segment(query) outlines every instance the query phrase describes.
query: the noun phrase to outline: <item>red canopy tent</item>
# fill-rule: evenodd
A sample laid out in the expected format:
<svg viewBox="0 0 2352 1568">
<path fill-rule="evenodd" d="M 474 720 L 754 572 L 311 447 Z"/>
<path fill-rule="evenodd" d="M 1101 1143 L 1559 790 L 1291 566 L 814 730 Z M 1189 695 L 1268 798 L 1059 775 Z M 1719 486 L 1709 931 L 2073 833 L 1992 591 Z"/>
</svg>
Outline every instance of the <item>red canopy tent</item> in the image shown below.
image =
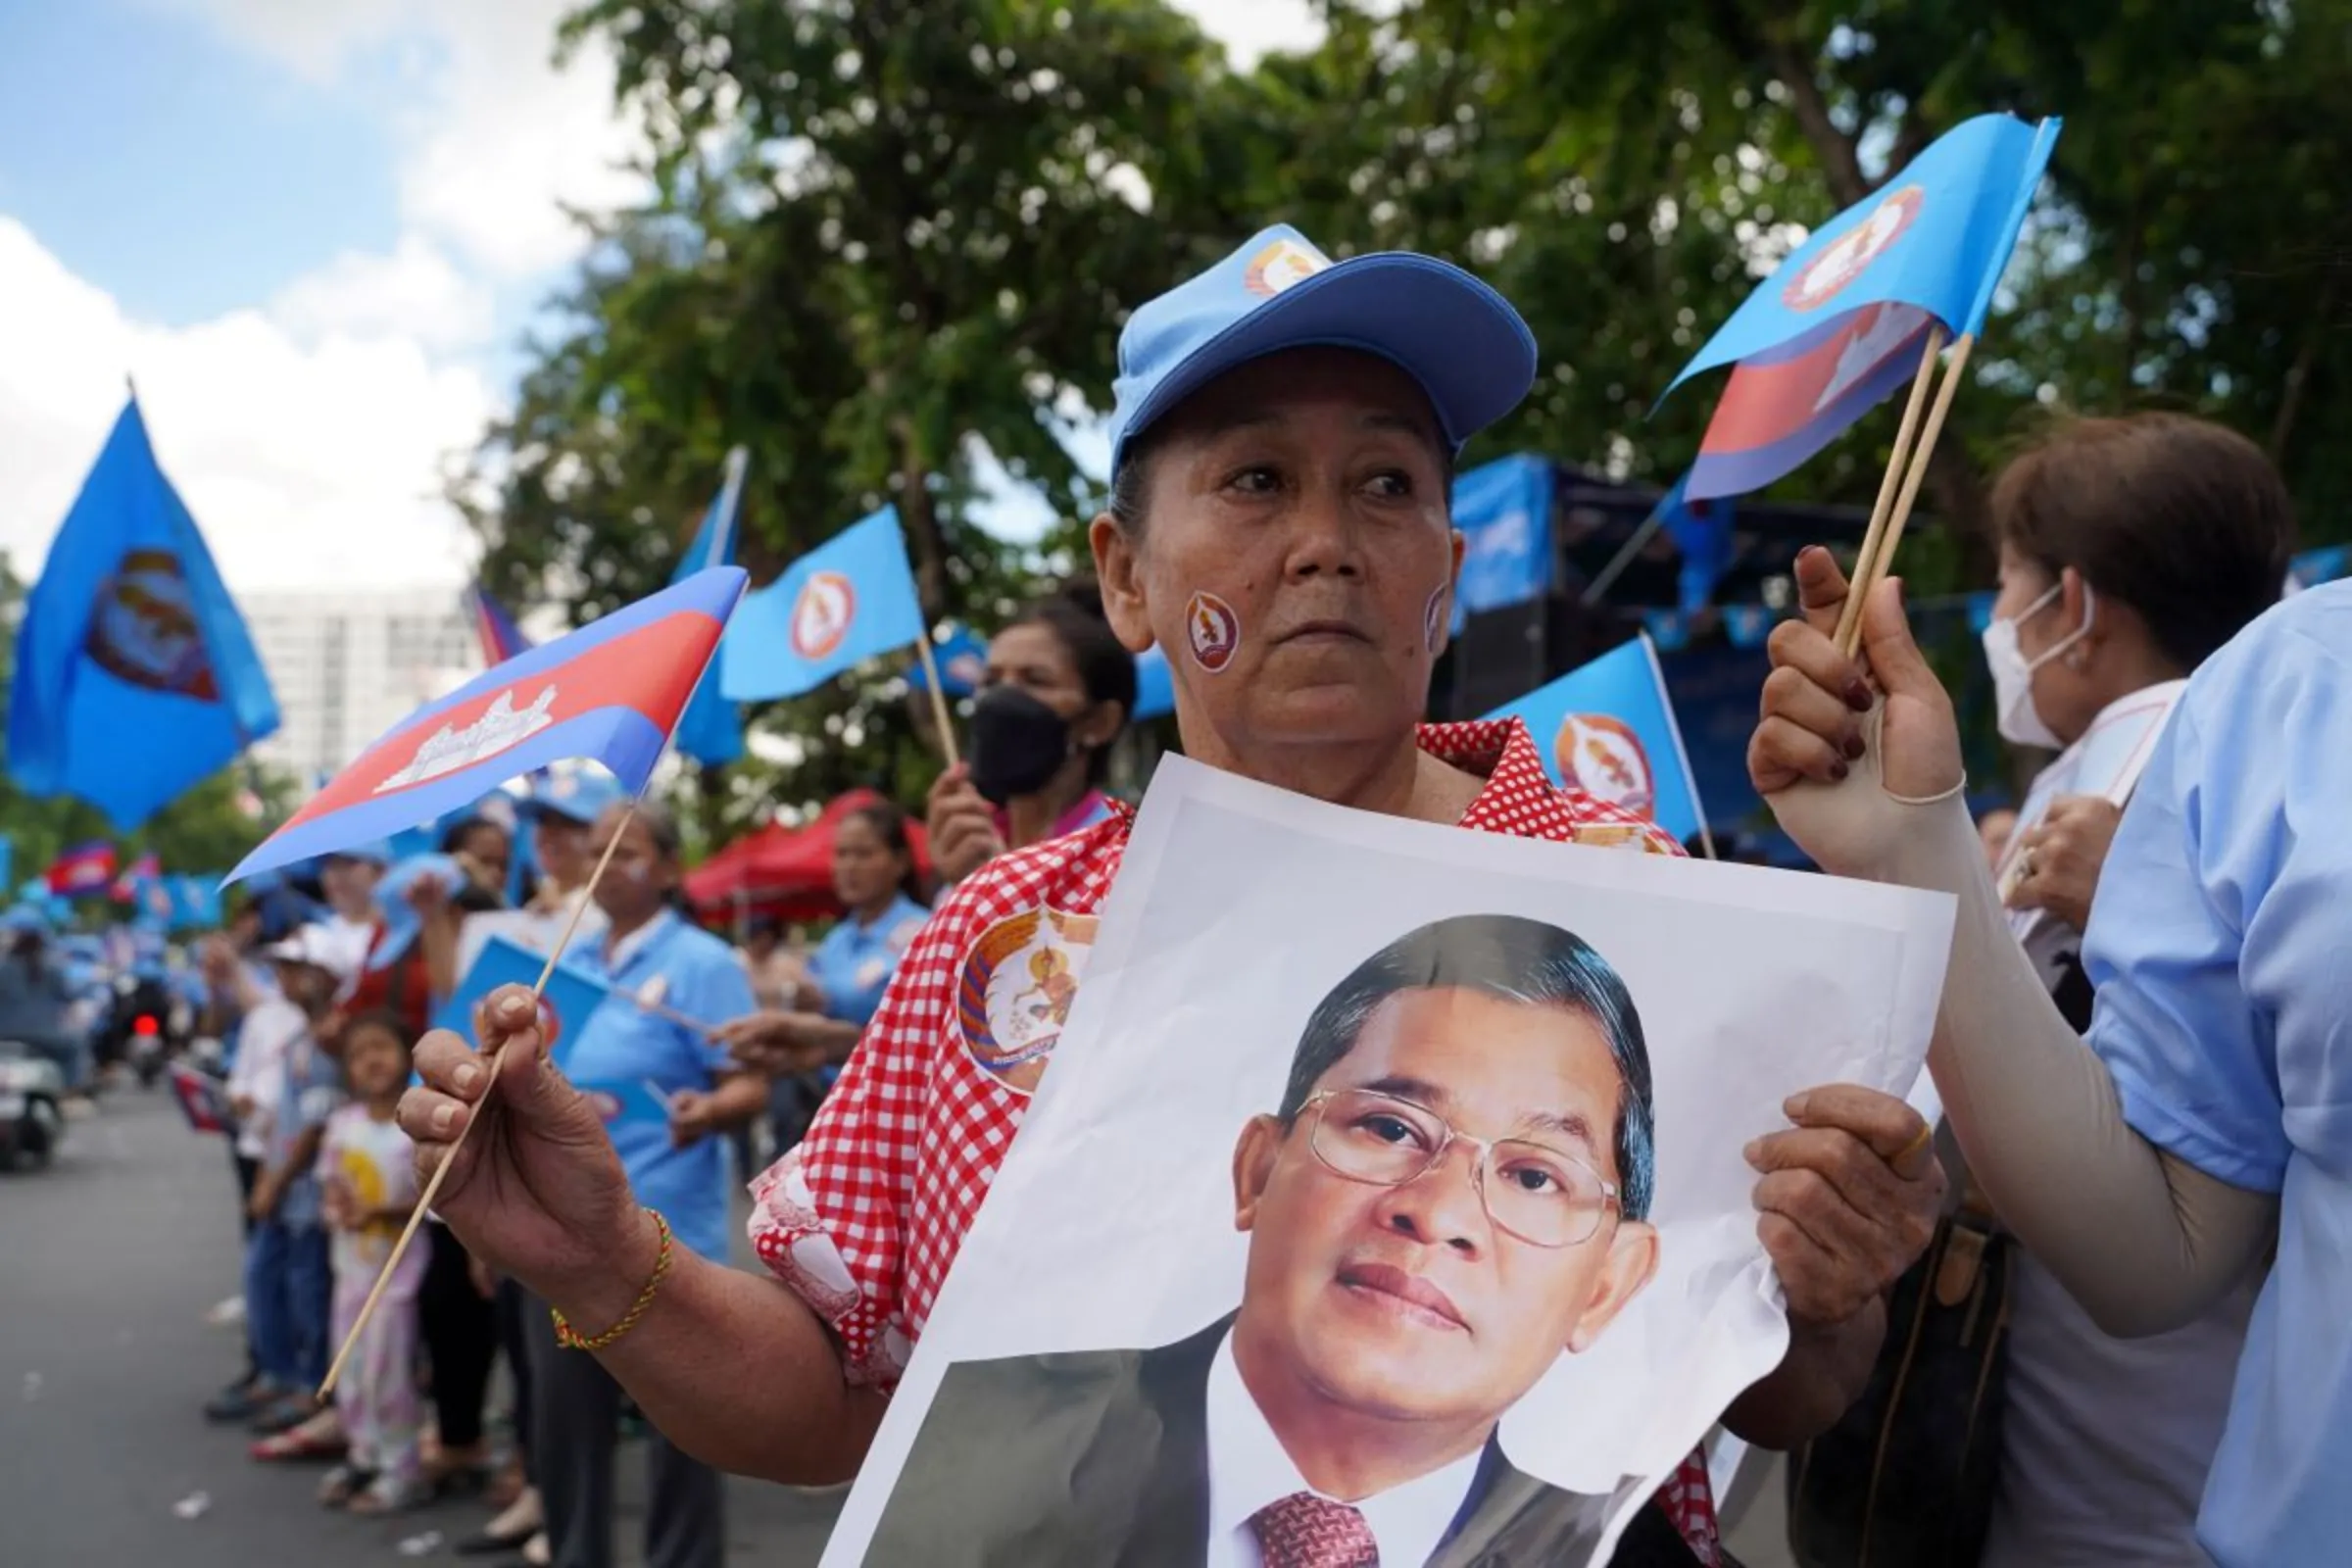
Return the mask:
<svg viewBox="0 0 2352 1568">
<path fill-rule="evenodd" d="M 871 790 L 855 790 L 830 802 L 815 821 L 796 829 L 772 823 L 725 847 L 685 878 L 685 892 L 701 917 L 715 924 L 753 916 L 797 920 L 832 917 L 843 912 L 833 891 L 831 865 L 835 834 L 844 816 L 882 798 Z M 922 825 L 909 821 L 908 833 L 918 869 L 928 875 L 930 863 Z"/>
</svg>

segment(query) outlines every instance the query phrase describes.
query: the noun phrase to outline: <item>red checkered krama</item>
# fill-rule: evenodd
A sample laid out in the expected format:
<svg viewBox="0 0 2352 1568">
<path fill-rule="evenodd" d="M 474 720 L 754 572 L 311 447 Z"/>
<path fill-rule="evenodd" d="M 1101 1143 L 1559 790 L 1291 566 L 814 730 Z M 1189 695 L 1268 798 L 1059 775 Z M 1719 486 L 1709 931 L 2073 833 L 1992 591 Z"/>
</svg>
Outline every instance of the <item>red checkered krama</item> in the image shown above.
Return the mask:
<svg viewBox="0 0 2352 1568">
<path fill-rule="evenodd" d="M 974 945 L 1000 924 L 1042 908 L 1090 916 L 1106 894 L 1121 862 L 1133 815 L 1121 808 L 1092 828 L 1002 857 L 959 884 L 906 951 L 864 1035 L 804 1143 L 753 1184 L 752 1241 L 761 1259 L 833 1327 L 844 1347 L 845 1371 L 854 1383 L 895 1386 L 971 1222 L 1023 1118 L 1029 1099 L 979 1063 L 958 1018 L 957 990 Z M 1517 719 L 1422 726 L 1420 749 L 1488 780 L 1459 825 L 1503 835 L 1682 854 L 1680 844 L 1642 818 L 1578 791 L 1553 788 L 1534 738 Z M 1695 1453 L 1658 1494 L 1702 1564 L 1717 1562 L 1716 1527 L 1705 1468 Z"/>
</svg>

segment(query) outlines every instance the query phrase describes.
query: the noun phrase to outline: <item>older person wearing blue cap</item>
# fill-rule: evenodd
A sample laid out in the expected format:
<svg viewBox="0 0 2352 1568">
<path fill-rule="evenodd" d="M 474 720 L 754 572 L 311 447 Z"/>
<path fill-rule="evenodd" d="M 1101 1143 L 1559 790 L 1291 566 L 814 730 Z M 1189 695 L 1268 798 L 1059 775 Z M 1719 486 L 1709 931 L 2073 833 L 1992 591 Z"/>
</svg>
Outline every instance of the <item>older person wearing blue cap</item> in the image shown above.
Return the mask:
<svg viewBox="0 0 2352 1568">
<path fill-rule="evenodd" d="M 1447 514 L 1450 481 L 1461 445 L 1520 403 L 1537 371 L 1535 340 L 1508 302 L 1465 271 L 1425 256 L 1384 253 L 1333 263 L 1292 228 L 1273 228 L 1132 316 L 1120 338 L 1111 504 L 1090 532 L 1107 612 L 1129 649 L 1167 648 L 1185 752 L 1200 761 L 1332 803 L 1488 832 L 1680 853 L 1653 828 L 1579 792 L 1551 788 L 1536 742 L 1517 721 L 1421 724 L 1464 547 Z M 502 992 L 484 1013 L 494 1069 L 450 1034 L 427 1040 L 404 1116 L 427 1167 L 454 1157 L 440 1206 L 453 1227 L 554 1302 L 670 1439 L 727 1468 L 803 1483 L 854 1474 L 1057 1038 L 1034 1018 L 973 1021 L 953 1004 L 963 957 L 980 942 L 1057 963 L 1069 990 L 1082 982 L 1088 921 L 1115 878 L 1133 818 L 1119 808 L 1100 824 L 998 858 L 960 884 L 910 948 L 808 1139 L 755 1186 L 754 1244 L 781 1285 L 674 1256 L 663 1223 L 635 1204 L 591 1108 L 550 1068 L 526 995 Z M 1802 1097 L 1803 1125 L 1758 1142 L 1760 1227 L 1787 1288 L 1792 1341 L 1786 1363 L 1726 1415 L 1744 1436 L 1784 1446 L 1827 1427 L 1858 1392 L 1885 1331 L 1879 1294 L 1925 1249 L 1942 1182 L 1918 1116 L 1886 1095 L 1835 1086 Z M 1690 1464 L 1628 1534 L 1620 1563 L 1715 1561 L 1719 1550 L 1703 1467 Z M 1247 1526 L 1209 1544 L 1209 1561 L 1378 1561 L 1377 1530 L 1351 1497 L 1322 1498 L 1348 1556 L 1295 1558 Z M 979 1560 L 983 1542 L 940 1542 L 932 1563 Z M 496 1124 L 452 1156 L 449 1145 L 477 1113 Z M 1161 1539 L 1200 1539 L 1200 1520 L 1167 1518 Z"/>
</svg>

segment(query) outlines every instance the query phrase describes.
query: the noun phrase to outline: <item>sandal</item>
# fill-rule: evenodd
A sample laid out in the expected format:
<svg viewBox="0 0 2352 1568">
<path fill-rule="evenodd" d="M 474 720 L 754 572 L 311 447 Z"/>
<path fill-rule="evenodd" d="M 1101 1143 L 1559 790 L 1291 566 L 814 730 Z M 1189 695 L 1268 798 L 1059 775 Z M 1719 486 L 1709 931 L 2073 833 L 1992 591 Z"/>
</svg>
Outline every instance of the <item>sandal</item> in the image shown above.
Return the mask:
<svg viewBox="0 0 2352 1568">
<path fill-rule="evenodd" d="M 344 1507 L 375 1480 L 374 1473 L 345 1461 L 336 1465 L 322 1477 L 316 1493 L 317 1499 L 323 1507 Z"/>
<path fill-rule="evenodd" d="M 347 1442 L 340 1434 L 328 1435 L 299 1427 L 256 1442 L 249 1448 L 250 1457 L 261 1462 L 296 1462 L 337 1458 L 347 1451 Z"/>
<path fill-rule="evenodd" d="M 400 1479 L 388 1474 L 375 1476 L 368 1486 L 351 1496 L 347 1506 L 351 1514 L 367 1517 L 380 1517 L 414 1508 L 426 1499 L 426 1491 L 417 1481 Z"/>
</svg>

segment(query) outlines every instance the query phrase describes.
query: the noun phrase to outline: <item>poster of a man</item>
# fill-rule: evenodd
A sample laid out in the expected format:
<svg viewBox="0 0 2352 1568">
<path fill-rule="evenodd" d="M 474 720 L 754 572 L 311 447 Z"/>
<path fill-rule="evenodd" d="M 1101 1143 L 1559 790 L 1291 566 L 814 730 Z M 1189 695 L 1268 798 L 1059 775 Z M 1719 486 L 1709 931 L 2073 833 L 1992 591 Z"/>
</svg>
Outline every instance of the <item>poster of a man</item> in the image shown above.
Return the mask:
<svg viewBox="0 0 2352 1568">
<path fill-rule="evenodd" d="M 1427 924 L 1386 945 L 1321 999 L 1298 1043 L 1279 1108 L 1249 1120 L 1233 1154 L 1234 1226 L 1250 1238 L 1240 1307 L 1183 1342 L 1150 1350 L 1044 1354 L 952 1366 L 928 1414 L 868 1555 L 882 1561 L 1006 1560 L 1052 1531 L 1051 1560 L 1141 1564 L 1540 1563 L 1597 1543 L 1609 1503 L 1549 1487 L 1514 1469 L 1494 1440 L 1499 1421 L 1559 1355 L 1589 1348 L 1655 1273 L 1659 1238 L 1646 1220 L 1654 1167 L 1651 1076 L 1638 1009 L 1615 970 L 1577 935 L 1522 916 L 1462 915 Z M 1298 1555 L 1307 1537 L 1349 1557 Z M 1072 1496 L 1063 1492 L 1071 1474 L 1097 1478 Z"/>
<path fill-rule="evenodd" d="M 1796 1091 L 1844 1082 L 1900 1094 L 1919 1074 L 1940 981 L 1949 906 L 1896 889 L 1473 834 L 1325 808 L 1173 758 L 1162 760 L 1028 1117 L 940 1295 L 827 1549 L 826 1562 L 978 1568 L 1031 1564 L 1179 1568 L 1581 1568 L 1661 1514 L 1642 1503 L 1788 1347 L 1787 1317 L 1758 1226 L 1746 1147 L 1782 1125 Z"/>
</svg>

